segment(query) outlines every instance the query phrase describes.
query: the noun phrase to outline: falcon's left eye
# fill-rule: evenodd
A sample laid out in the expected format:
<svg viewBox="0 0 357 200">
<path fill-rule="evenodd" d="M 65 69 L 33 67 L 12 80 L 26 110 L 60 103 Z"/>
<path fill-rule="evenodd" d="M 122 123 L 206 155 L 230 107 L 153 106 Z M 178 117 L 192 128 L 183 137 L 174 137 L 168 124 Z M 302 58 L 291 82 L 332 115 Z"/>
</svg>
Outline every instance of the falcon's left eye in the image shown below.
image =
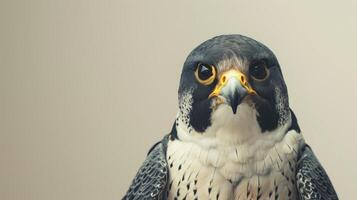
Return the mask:
<svg viewBox="0 0 357 200">
<path fill-rule="evenodd" d="M 197 67 L 195 72 L 195 76 L 198 82 L 199 82 L 204 85 L 208 85 L 212 83 L 214 80 L 216 76 L 216 71 L 214 66 L 204 64 L 200 63 L 199 63 Z"/>
<path fill-rule="evenodd" d="M 269 75 L 269 71 L 265 63 L 263 62 L 259 63 L 257 63 L 252 65 L 249 69 L 249 73 L 250 75 L 254 80 L 261 81 L 265 80 Z"/>
</svg>

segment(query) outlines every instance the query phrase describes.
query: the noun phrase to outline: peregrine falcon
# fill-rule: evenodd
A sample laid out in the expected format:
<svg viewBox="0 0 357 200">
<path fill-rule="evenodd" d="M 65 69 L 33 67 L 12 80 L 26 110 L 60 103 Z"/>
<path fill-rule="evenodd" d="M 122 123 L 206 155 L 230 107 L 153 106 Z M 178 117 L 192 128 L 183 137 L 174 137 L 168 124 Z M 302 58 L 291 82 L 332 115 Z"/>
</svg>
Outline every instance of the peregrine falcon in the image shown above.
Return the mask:
<svg viewBox="0 0 357 200">
<path fill-rule="evenodd" d="M 311 149 L 305 142 L 300 130 L 297 119 L 289 104 L 288 93 L 280 66 L 276 57 L 271 50 L 261 43 L 250 38 L 240 35 L 223 35 L 209 39 L 194 49 L 188 56 L 183 66 L 178 93 L 178 112 L 174 123 L 171 132 L 150 149 L 146 159 L 142 165 L 123 199 L 166 199 L 201 200 L 212 199 L 229 200 L 237 199 L 322 200 L 339 199 L 328 176 Z"/>
</svg>

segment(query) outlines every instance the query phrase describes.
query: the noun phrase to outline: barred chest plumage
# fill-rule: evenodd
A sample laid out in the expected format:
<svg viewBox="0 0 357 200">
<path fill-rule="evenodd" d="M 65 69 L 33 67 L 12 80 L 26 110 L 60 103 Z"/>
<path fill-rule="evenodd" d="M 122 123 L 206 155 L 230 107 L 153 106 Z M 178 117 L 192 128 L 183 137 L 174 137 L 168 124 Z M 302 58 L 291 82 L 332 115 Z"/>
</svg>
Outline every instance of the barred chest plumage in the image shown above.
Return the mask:
<svg viewBox="0 0 357 200">
<path fill-rule="evenodd" d="M 169 168 L 170 178 L 168 186 L 169 192 L 169 199 L 263 199 L 293 199 L 297 199 L 297 194 L 295 182 L 295 165 L 297 161 L 297 153 L 304 142 L 302 136 L 294 131 L 290 131 L 282 136 L 282 140 L 259 140 L 252 144 L 244 144 L 239 146 L 229 145 L 219 145 L 214 148 L 205 148 L 196 143 L 174 140 L 169 142 L 167 153 L 167 159 Z"/>
</svg>

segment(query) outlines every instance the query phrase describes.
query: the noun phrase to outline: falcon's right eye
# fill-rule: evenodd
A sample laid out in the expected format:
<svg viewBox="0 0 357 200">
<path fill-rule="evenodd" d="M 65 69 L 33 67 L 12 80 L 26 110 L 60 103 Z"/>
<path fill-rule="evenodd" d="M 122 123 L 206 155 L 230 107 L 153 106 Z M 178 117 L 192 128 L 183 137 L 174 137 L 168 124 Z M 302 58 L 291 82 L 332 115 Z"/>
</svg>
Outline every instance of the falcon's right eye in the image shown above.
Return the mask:
<svg viewBox="0 0 357 200">
<path fill-rule="evenodd" d="M 250 66 L 249 71 L 250 75 L 254 80 L 259 81 L 264 81 L 269 75 L 269 70 L 265 62 L 261 61 L 262 62 L 255 63 Z"/>
<path fill-rule="evenodd" d="M 214 80 L 216 76 L 216 72 L 215 67 L 211 65 L 207 65 L 205 64 L 199 63 L 197 67 L 195 72 L 195 76 L 198 82 L 199 82 L 204 85 L 208 85 L 212 83 Z"/>
</svg>

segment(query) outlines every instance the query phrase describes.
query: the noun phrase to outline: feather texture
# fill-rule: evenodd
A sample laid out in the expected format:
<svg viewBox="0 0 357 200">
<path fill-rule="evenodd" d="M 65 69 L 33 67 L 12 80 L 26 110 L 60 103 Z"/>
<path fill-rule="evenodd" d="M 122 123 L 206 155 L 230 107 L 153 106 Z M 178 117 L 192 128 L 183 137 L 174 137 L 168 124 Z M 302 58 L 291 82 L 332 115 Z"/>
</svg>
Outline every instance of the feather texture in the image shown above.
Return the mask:
<svg viewBox="0 0 357 200">
<path fill-rule="evenodd" d="M 338 197 L 330 180 L 328 176 L 323 168 L 317 159 L 309 146 L 307 146 L 302 150 L 300 158 L 297 164 L 297 175 L 296 173 L 297 186 L 301 200 L 338 200 Z"/>
<path fill-rule="evenodd" d="M 157 200 L 166 198 L 166 186 L 168 178 L 168 172 L 166 158 L 166 150 L 167 146 L 168 136 L 166 136 L 163 140 L 152 147 L 148 154 L 146 159 L 140 168 L 133 181 L 129 189 L 126 194 L 123 198 L 123 200 Z"/>
</svg>

